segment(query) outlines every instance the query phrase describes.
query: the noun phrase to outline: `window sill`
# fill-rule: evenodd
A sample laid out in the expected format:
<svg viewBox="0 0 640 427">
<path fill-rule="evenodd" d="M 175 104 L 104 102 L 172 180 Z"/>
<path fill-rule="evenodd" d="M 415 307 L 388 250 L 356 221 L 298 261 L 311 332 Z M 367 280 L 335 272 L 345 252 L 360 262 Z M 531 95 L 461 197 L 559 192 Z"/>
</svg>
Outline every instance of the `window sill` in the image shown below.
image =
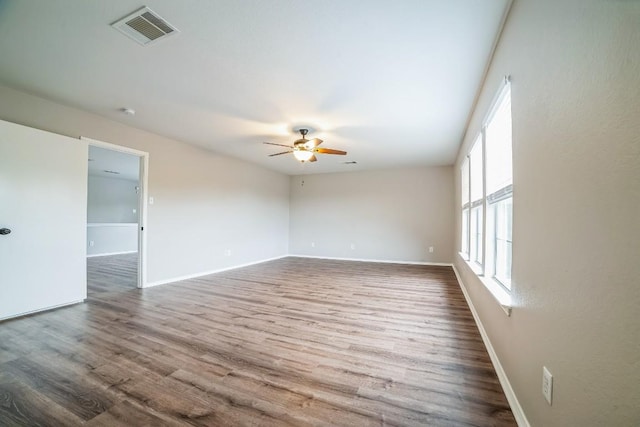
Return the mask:
<svg viewBox="0 0 640 427">
<path fill-rule="evenodd" d="M 511 316 L 512 306 L 512 301 L 511 296 L 495 279 L 484 277 L 482 270 L 478 265 L 464 258 L 464 254 L 460 253 L 459 254 L 469 268 L 478 278 L 483 284 L 498 303 L 507 316 Z"/>
<path fill-rule="evenodd" d="M 507 316 L 511 315 L 512 308 L 512 304 L 511 295 L 498 283 L 494 279 L 478 276 L 481 281 L 493 296 L 500 305 L 503 310 Z"/>
</svg>

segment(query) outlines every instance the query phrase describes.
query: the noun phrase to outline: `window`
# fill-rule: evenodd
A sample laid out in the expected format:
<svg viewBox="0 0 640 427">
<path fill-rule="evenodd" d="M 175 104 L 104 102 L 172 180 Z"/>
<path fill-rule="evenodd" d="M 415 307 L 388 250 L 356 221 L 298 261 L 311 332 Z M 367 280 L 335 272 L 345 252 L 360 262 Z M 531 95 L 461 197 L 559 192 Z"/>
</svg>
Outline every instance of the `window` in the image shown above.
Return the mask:
<svg viewBox="0 0 640 427">
<path fill-rule="evenodd" d="M 494 277 L 502 284 L 510 290 L 511 280 L 511 267 L 512 239 L 511 235 L 512 211 L 512 197 L 501 200 L 493 204 L 495 227 L 494 239 L 495 251 Z"/>
<path fill-rule="evenodd" d="M 480 133 L 462 164 L 462 239 L 461 251 L 465 259 L 481 269 L 479 273 L 496 281 L 507 290 L 511 290 L 512 248 L 512 214 L 513 210 L 512 179 L 512 138 L 511 97 L 509 80 L 505 78 L 505 83 L 495 101 Z M 477 273 L 479 268 L 473 268 Z"/>
<path fill-rule="evenodd" d="M 486 243 L 487 251 L 492 254 L 491 265 L 491 272 L 494 278 L 507 289 L 511 289 L 512 231 L 512 207 L 513 203 L 512 188 L 512 132 L 510 87 L 508 82 L 501 92 L 492 113 L 485 126 L 486 168 L 486 183 L 487 187 L 486 201 L 487 217 L 492 226 Z"/>
<path fill-rule="evenodd" d="M 461 240 L 461 252 L 465 259 L 469 259 L 469 207 L 470 209 L 469 199 L 470 195 L 469 190 L 469 161 L 466 157 L 462 164 L 461 173 L 461 184 L 462 192 L 461 190 L 462 198 L 461 202 L 462 208 Z"/>
<path fill-rule="evenodd" d="M 484 265 L 483 264 L 483 200 L 484 196 L 483 191 L 483 162 L 482 135 L 479 135 L 476 140 L 469 154 L 470 174 L 470 232 L 470 249 L 469 253 L 471 261 L 480 266 Z"/>
</svg>

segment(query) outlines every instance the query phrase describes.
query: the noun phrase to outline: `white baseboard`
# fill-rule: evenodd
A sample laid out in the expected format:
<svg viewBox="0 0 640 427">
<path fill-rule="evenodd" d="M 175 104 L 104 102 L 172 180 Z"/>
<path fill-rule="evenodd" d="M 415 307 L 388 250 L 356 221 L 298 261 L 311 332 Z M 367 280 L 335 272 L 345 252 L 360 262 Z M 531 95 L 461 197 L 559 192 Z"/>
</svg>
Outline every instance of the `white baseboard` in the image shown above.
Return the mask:
<svg viewBox="0 0 640 427">
<path fill-rule="evenodd" d="M 118 255 L 129 254 L 137 253 L 139 251 L 125 251 L 123 252 L 118 252 L 104 253 L 87 255 L 87 258 L 99 257 L 106 256 Z"/>
<path fill-rule="evenodd" d="M 363 262 L 380 263 L 403 264 L 416 265 L 439 266 L 453 266 L 452 263 L 423 262 L 410 261 L 394 260 L 365 259 L 355 258 L 330 257 L 324 256 L 299 255 L 298 254 L 290 254 L 287 256 L 292 257 L 305 258 L 320 259 L 333 260 L 348 261 Z"/>
<path fill-rule="evenodd" d="M 34 314 L 38 313 L 52 310 L 76 304 L 82 303 L 86 300 L 84 299 L 80 300 L 77 300 L 65 303 L 47 307 L 22 313 L 17 314 L 1 318 L 0 317 L 0 322 L 6 320 L 13 319 Z M 85 296 L 86 299 L 86 293 Z"/>
<path fill-rule="evenodd" d="M 415 261 L 382 260 L 381 260 L 346 258 L 330 257 L 321 257 L 304 255 L 289 254 L 243 264 L 212 270 L 166 279 L 147 283 L 142 288 L 147 288 L 181 281 L 200 277 L 221 272 L 249 266 L 262 263 L 276 260 L 288 257 L 311 258 L 318 259 L 337 260 L 363 262 L 387 263 L 400 264 L 424 265 L 439 266 L 452 266 L 452 263 L 413 262 Z"/>
<path fill-rule="evenodd" d="M 146 288 L 172 283 L 195 278 L 226 271 L 254 265 L 266 262 L 277 260 L 283 258 L 290 256 L 288 255 L 281 255 L 273 258 L 265 259 L 243 264 L 226 267 L 219 269 L 213 270 L 182 276 L 147 283 L 142 287 Z"/>
<path fill-rule="evenodd" d="M 531 427 L 513 389 L 504 370 L 476 310 L 464 284 L 455 266 L 456 265 L 452 265 L 455 274 L 466 301 L 469 307 L 491 360 L 510 407 L 519 427 Z"/>
</svg>

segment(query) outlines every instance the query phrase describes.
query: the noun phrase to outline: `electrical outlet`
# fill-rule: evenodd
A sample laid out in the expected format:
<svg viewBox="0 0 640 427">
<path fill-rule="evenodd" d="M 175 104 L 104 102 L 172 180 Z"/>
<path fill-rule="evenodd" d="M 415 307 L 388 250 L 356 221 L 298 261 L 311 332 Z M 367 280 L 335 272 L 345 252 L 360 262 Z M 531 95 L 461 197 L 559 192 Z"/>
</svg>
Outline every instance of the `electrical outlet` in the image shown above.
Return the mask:
<svg viewBox="0 0 640 427">
<path fill-rule="evenodd" d="M 315 246 L 315 242 L 311 242 L 311 247 L 314 248 Z"/>
<path fill-rule="evenodd" d="M 429 248 L 429 253 L 433 253 L 434 252 L 434 248 L 435 247 L 431 246 Z"/>
<path fill-rule="evenodd" d="M 92 239 L 89 243 L 89 246 L 92 247 L 94 246 L 94 242 Z"/>
<path fill-rule="evenodd" d="M 355 250 L 356 246 L 355 247 L 355 243 L 351 243 L 350 248 L 352 249 L 350 250 Z"/>
<path fill-rule="evenodd" d="M 548 404 L 551 405 L 552 403 L 552 395 L 553 381 L 553 377 L 547 368 L 543 366 L 542 392 Z"/>
</svg>

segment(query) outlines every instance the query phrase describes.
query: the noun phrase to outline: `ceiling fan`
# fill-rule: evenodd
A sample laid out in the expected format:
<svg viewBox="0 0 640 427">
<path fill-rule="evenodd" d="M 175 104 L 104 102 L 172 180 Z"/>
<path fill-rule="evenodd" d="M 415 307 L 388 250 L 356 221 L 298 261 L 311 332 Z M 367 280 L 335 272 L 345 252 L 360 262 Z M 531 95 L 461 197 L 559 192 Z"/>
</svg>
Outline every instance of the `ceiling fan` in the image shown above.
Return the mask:
<svg viewBox="0 0 640 427">
<path fill-rule="evenodd" d="M 325 154 L 346 155 L 348 152 L 326 148 L 317 148 L 323 141 L 320 139 L 316 138 L 309 140 L 305 138 L 308 132 L 308 129 L 299 129 L 302 138 L 295 141 L 293 146 L 268 142 L 264 142 L 264 144 L 288 147 L 291 150 L 269 155 L 271 157 L 291 153 L 293 153 L 295 158 L 301 162 L 313 162 L 318 161 L 314 153 Z"/>
</svg>

